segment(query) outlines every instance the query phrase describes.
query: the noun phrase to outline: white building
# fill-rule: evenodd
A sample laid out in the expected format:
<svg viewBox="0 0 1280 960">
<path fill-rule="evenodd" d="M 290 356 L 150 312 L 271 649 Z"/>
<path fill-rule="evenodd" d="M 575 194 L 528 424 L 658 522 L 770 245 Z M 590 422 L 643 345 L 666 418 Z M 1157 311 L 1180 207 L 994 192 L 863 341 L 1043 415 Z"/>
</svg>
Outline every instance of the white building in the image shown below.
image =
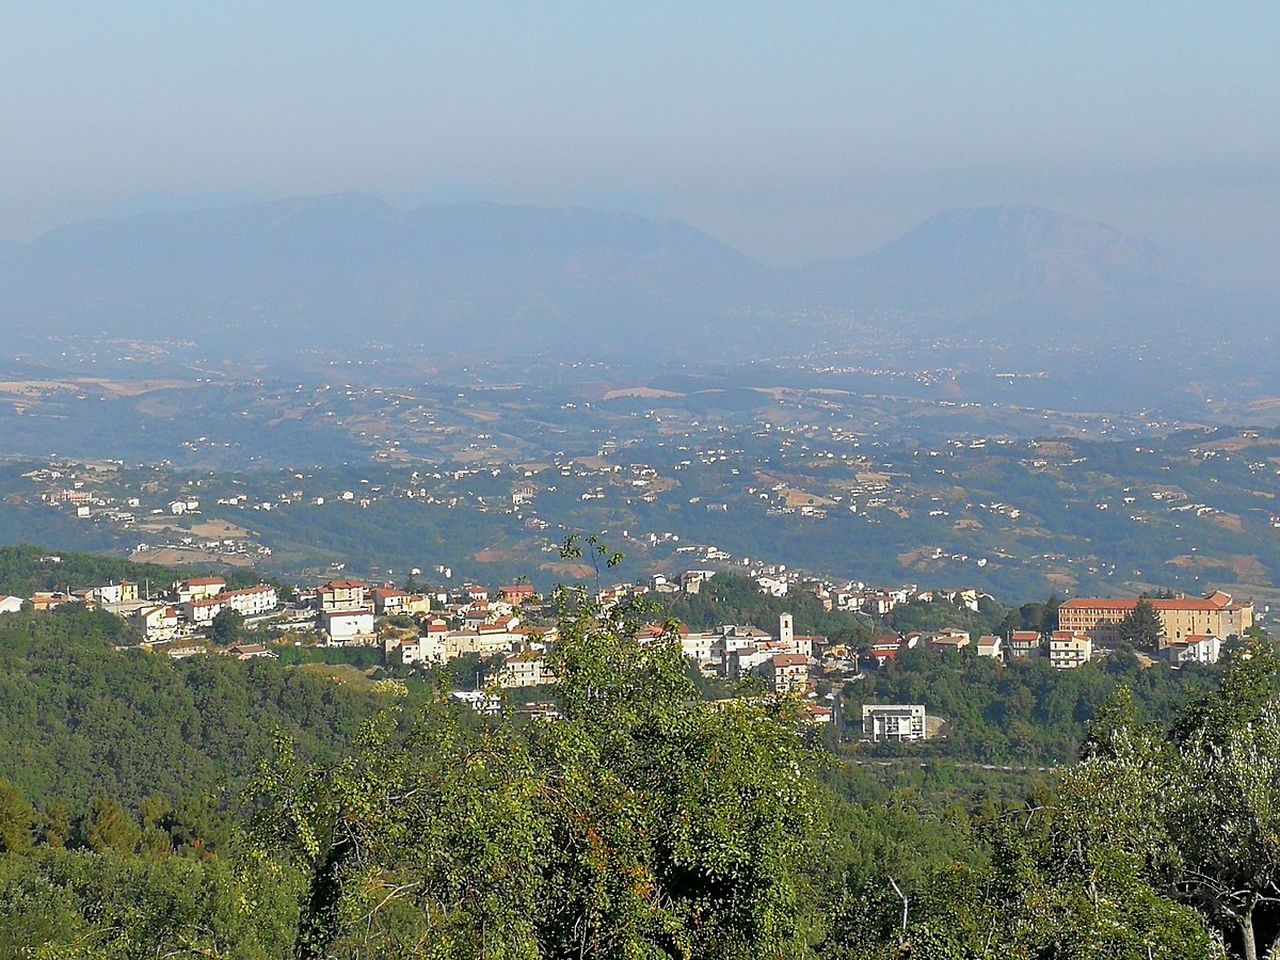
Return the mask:
<svg viewBox="0 0 1280 960">
<path fill-rule="evenodd" d="M 182 612 L 185 619 L 190 623 L 197 626 L 208 626 L 222 610 L 222 601 L 215 597 L 210 597 L 188 601 L 182 605 Z"/>
<path fill-rule="evenodd" d="M 765 593 L 776 598 L 786 597 L 789 589 L 789 585 L 788 581 L 782 578 L 764 575 L 757 577 L 756 582 L 761 592 Z"/>
<path fill-rule="evenodd" d="M 1176 664 L 1192 663 L 1211 664 L 1217 663 L 1221 652 L 1221 639 L 1210 635 L 1201 636 L 1191 635 L 1177 640 L 1170 641 L 1164 652 L 1170 662 Z"/>
<path fill-rule="evenodd" d="M 749 675 L 765 664 L 775 655 L 775 651 L 765 647 L 750 646 L 736 649 L 730 652 L 726 658 L 724 674 L 728 679 L 740 679 Z"/>
<path fill-rule="evenodd" d="M 730 658 L 736 651 L 754 647 L 772 641 L 772 635 L 753 627 L 729 624 L 717 628 L 713 635 L 712 660 L 723 669 L 728 671 Z"/>
<path fill-rule="evenodd" d="M 993 635 L 984 635 L 979 637 L 977 644 L 977 656 L 986 657 L 1002 662 L 1004 658 L 1004 643 L 1001 637 Z"/>
<path fill-rule="evenodd" d="M 155 642 L 173 639 L 178 632 L 179 615 L 177 610 L 166 604 L 157 604 L 139 608 L 133 615 L 142 628 L 146 641 Z"/>
<path fill-rule="evenodd" d="M 445 646 L 443 633 L 428 633 L 412 638 L 388 640 L 386 645 L 387 659 L 391 664 L 405 666 L 439 664 L 445 663 Z"/>
<path fill-rule="evenodd" d="M 502 665 L 491 679 L 500 688 L 509 689 L 537 686 L 554 682 L 554 676 L 548 668 L 544 658 L 540 655 L 532 653 L 519 653 L 506 658 Z"/>
<path fill-rule="evenodd" d="M 691 632 L 680 637 L 681 648 L 683 655 L 699 664 L 710 663 L 713 658 L 713 653 L 717 638 L 715 634 L 699 632 Z"/>
<path fill-rule="evenodd" d="M 1058 630 L 1051 634 L 1049 642 L 1049 655 L 1050 665 L 1056 669 L 1077 669 L 1090 661 L 1092 654 L 1092 642 L 1087 634 L 1066 630 Z"/>
<path fill-rule="evenodd" d="M 0 595 L 0 614 L 7 613 L 15 613 L 20 612 L 24 601 L 21 597 Z"/>
<path fill-rule="evenodd" d="M 225 592 L 218 596 L 224 607 L 232 609 L 246 617 L 264 614 L 275 609 L 279 602 L 275 588 L 264 583 L 260 586 Z"/>
<path fill-rule="evenodd" d="M 459 704 L 468 706 L 478 714 L 490 716 L 497 716 L 501 709 L 501 699 L 498 695 L 478 690 L 476 691 L 454 691 L 450 692 L 450 698 Z"/>
<path fill-rule="evenodd" d="M 370 642 L 374 637 L 374 616 L 371 611 L 361 610 L 335 610 L 331 611 L 323 611 L 320 616 L 321 627 L 333 643 Z"/>
<path fill-rule="evenodd" d="M 865 704 L 862 711 L 864 739 L 874 742 L 908 742 L 924 740 L 927 736 L 926 707 L 920 704 L 905 705 L 893 704 L 879 705 Z"/>
<path fill-rule="evenodd" d="M 174 587 L 174 592 L 179 603 L 186 603 L 190 601 L 211 598 L 225 591 L 227 584 L 226 579 L 219 577 L 206 577 L 204 578 L 194 578 L 176 583 Z"/>
</svg>

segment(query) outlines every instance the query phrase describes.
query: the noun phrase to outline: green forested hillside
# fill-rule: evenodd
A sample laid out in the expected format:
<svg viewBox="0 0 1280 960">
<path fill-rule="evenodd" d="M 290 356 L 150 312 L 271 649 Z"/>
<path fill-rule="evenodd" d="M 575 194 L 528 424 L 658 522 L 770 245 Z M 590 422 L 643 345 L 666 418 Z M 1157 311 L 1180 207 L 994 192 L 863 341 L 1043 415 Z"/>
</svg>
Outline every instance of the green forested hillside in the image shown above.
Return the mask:
<svg viewBox="0 0 1280 960">
<path fill-rule="evenodd" d="M 479 722 L 433 699 L 412 711 L 277 663 L 240 664 L 212 656 L 175 663 L 162 656 L 112 649 L 121 622 L 81 608 L 0 617 L 0 891 L 0 957 L 141 958 L 636 958 L 848 960 L 1087 960 L 1192 960 L 1263 957 L 1280 932 L 1280 913 L 1270 899 L 1280 887 L 1280 697 L 1280 661 L 1262 634 L 1232 653 L 1228 666 L 1161 700 L 1154 686 L 1168 674 L 1126 670 L 1038 690 L 1035 673 L 1003 694 L 990 665 L 937 656 L 955 679 L 915 670 L 909 658 L 884 676 L 884 694 L 911 694 L 916 680 L 932 686 L 963 722 L 1006 723 L 1004 715 L 968 716 L 991 688 L 1014 704 L 1024 686 L 1049 721 L 1092 714 L 1075 761 L 1035 786 L 975 773 L 968 794 L 924 756 L 896 779 L 830 754 L 788 699 L 702 702 L 676 645 L 636 642 L 635 632 L 651 611 L 623 606 L 605 615 L 582 595 L 561 600 L 560 723 Z"/>
<path fill-rule="evenodd" d="M 276 731 L 296 740 L 307 756 L 328 756 L 349 742 L 360 722 L 377 708 L 374 696 L 344 688 L 324 678 L 264 661 L 243 664 L 219 657 L 198 657 L 180 661 L 141 651 L 115 651 L 112 646 L 122 640 L 126 625 L 114 615 L 66 606 L 44 614 L 0 615 L 0 765 L 0 776 L 16 784 L 38 805 L 57 797 L 78 806 L 101 794 L 132 806 L 155 793 L 173 799 L 226 791 L 234 795 L 257 760 L 268 754 Z"/>
<path fill-rule="evenodd" d="M 1012 764 L 1059 764 L 1074 760 L 1094 713 L 1122 686 L 1130 691 L 1144 719 L 1166 722 L 1194 694 L 1217 685 L 1218 669 L 1192 665 L 1175 670 L 1163 662 L 1144 667 L 1131 652 L 1117 651 L 1102 661 L 1074 670 L 1055 670 L 1043 659 L 1000 664 L 966 650 L 956 654 L 929 653 L 919 648 L 901 651 L 897 660 L 845 686 L 845 714 L 856 727 L 863 703 L 922 703 L 931 715 L 947 720 L 945 736 L 911 752 L 989 763 Z M 902 752 L 888 745 L 879 748 L 882 753 Z"/>
</svg>

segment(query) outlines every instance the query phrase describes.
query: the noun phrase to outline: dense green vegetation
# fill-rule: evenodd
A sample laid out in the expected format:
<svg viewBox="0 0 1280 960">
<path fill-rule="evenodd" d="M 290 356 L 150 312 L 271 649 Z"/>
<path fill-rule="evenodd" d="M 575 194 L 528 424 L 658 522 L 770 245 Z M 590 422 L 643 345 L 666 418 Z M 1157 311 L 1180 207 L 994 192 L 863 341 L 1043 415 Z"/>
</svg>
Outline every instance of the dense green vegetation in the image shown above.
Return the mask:
<svg viewBox="0 0 1280 960">
<path fill-rule="evenodd" d="M 1163 720 L 1173 715 L 1191 696 L 1216 683 L 1216 668 L 1189 666 L 1176 670 L 1161 662 L 1146 668 L 1131 652 L 1117 651 L 1103 661 L 1072 670 L 1055 670 L 1042 659 L 1001 665 L 990 659 L 977 657 L 970 648 L 957 654 L 930 653 L 920 648 L 901 651 L 897 660 L 845 687 L 845 713 L 856 730 L 864 703 L 923 703 L 931 715 L 947 720 L 944 738 L 911 749 L 909 754 L 961 758 L 984 763 L 1015 764 L 1063 763 L 1074 758 L 1097 709 L 1122 686 L 1129 689 L 1144 719 Z M 902 748 L 883 744 L 877 752 L 888 755 L 904 752 Z"/>
<path fill-rule="evenodd" d="M 116 646 L 126 637 L 120 619 L 79 607 L 0 616 L 0 956 L 81 958 L 204 957 L 639 957 L 947 960 L 984 957 L 1143 960 L 1265 956 L 1280 927 L 1272 897 L 1280 893 L 1280 665 L 1263 633 L 1233 650 L 1227 668 L 1171 670 L 1122 653 L 1077 671 L 913 651 L 842 690 L 849 718 L 869 699 L 920 702 L 948 720 L 947 738 L 909 750 L 831 750 L 784 699 L 714 707 L 675 648 L 632 639 L 654 607 L 627 603 L 605 615 L 580 592 L 559 595 L 558 702 L 565 721 L 482 720 L 447 703 L 438 692 L 482 668 L 478 657 L 455 663 L 439 688 L 415 679 L 406 698 L 387 697 L 365 683 L 336 683 L 306 664 L 363 669 L 371 653 L 283 648 L 281 662 L 199 657 L 181 661 Z M 774 601 L 728 575 L 663 610 L 698 626 L 736 621 L 771 626 L 785 608 L 801 630 L 859 643 L 882 630 L 960 625 L 977 632 L 1048 621 L 1053 604 L 963 610 L 947 603 L 909 604 L 892 625 L 824 610 L 815 597 Z"/>
<path fill-rule="evenodd" d="M 978 958 L 1192 958 L 1264 956 L 1280 928 L 1272 899 L 1280 873 L 1275 797 L 1280 796 L 1280 660 L 1259 642 L 1236 651 L 1222 679 L 1157 721 L 1147 721 L 1124 686 L 1100 703 L 1077 763 L 1047 781 L 966 798 L 944 762 L 900 768 L 891 782 L 875 768 L 837 762 L 807 736 L 788 702 L 746 702 L 727 710 L 699 701 L 676 648 L 631 640 L 642 611 L 620 610 L 605 618 L 580 596 L 562 603 L 561 704 L 566 720 L 551 724 L 472 723 L 442 702 L 429 702 L 416 714 L 368 713 L 359 735 L 315 744 L 316 728 L 341 729 L 342 720 L 321 710 L 266 750 L 231 818 L 208 803 L 128 790 L 158 770 L 132 749 L 117 755 L 119 781 L 89 772 L 95 797 L 66 804 L 57 795 L 71 780 L 49 784 L 11 763 L 0 782 L 0 953 L 79 957 L 801 957 L 861 960 Z M 104 700 L 115 683 L 136 739 L 156 739 L 165 722 L 140 723 L 160 706 L 182 724 L 181 691 L 208 683 L 253 712 L 283 675 L 309 683 L 297 669 L 209 660 L 185 664 L 109 649 L 106 619 L 80 612 L 13 616 L 0 635 L 8 676 L 48 676 L 49 664 L 32 654 L 31 638 L 94 648 L 111 683 L 85 696 Z M 214 729 L 200 729 L 189 748 L 215 766 L 236 768 Z M 8 742 L 38 741 L 22 727 L 8 726 Z M 141 679 L 134 691 L 117 670 Z"/>
<path fill-rule="evenodd" d="M 812 592 L 798 592 L 781 599 L 761 592 L 753 579 L 724 572 L 703 583 L 697 594 L 679 593 L 659 605 L 661 610 L 695 630 L 706 630 L 726 624 L 753 625 L 770 632 L 776 632 L 780 613 L 792 613 L 797 633 L 826 636 L 834 642 L 858 643 L 874 635 L 875 625 L 871 618 L 858 614 L 828 611 Z"/>
<path fill-rule="evenodd" d="M 233 797 L 257 761 L 268 754 L 277 730 L 297 741 L 304 756 L 326 756 L 349 744 L 361 721 L 378 709 L 377 698 L 267 660 L 241 664 L 219 657 L 196 657 L 178 661 L 140 651 L 116 651 L 112 648 L 124 639 L 125 624 L 114 615 L 66 606 L 44 614 L 7 614 L 0 619 L 0 773 L 39 805 L 57 799 L 79 807 L 103 794 L 133 807 L 152 794 L 178 799 L 227 792 Z"/>
</svg>

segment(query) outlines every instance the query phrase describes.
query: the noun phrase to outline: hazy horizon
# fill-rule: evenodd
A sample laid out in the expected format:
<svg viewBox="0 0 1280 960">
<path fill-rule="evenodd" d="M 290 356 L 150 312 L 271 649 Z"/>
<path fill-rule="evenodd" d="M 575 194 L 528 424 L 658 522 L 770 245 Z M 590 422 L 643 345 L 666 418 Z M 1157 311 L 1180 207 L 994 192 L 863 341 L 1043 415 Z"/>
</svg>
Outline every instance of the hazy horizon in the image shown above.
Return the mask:
<svg viewBox="0 0 1280 960">
<path fill-rule="evenodd" d="M 0 165 L 0 238 L 26 241 L 54 226 L 90 219 L 348 191 L 367 192 L 402 207 L 446 199 L 615 209 L 682 220 L 771 265 L 862 253 L 902 233 L 939 209 L 1021 202 L 1100 221 L 1155 242 L 1209 282 L 1280 288 L 1280 112 L 1273 110 L 1278 74 L 1268 39 L 1280 33 L 1280 11 L 1263 3 L 1234 5 L 1229 18 L 1207 8 L 1130 5 L 1018 6 L 818 4 L 800 13 L 772 5 L 714 3 L 689 12 L 669 3 L 637 9 L 566 3 L 539 10 L 480 4 L 456 10 L 415 5 L 180 5 L 146 8 L 110 2 L 0 11 L 0 63 L 11 96 L 0 102 L 0 120 L 11 135 Z"/>
</svg>

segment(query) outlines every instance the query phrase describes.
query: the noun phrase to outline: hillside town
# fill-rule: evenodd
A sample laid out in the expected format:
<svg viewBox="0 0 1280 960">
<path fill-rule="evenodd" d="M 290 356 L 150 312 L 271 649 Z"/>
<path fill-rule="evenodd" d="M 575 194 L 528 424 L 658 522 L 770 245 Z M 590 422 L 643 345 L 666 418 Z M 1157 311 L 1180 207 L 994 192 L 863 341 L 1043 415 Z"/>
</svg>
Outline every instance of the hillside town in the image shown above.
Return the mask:
<svg viewBox="0 0 1280 960">
<path fill-rule="evenodd" d="M 332 650 L 363 648 L 375 652 L 391 676 L 408 676 L 442 668 L 466 656 L 479 662 L 473 689 L 454 690 L 454 698 L 483 713 L 501 710 L 503 692 L 554 687 L 558 631 L 553 604 L 525 580 L 492 587 L 474 583 L 450 586 L 397 585 L 342 577 L 313 586 L 283 586 L 268 581 L 233 585 L 237 575 L 208 575 L 159 583 L 116 580 L 0 598 L 0 614 L 30 610 L 40 614 L 71 603 L 115 614 L 129 623 L 137 647 L 174 658 L 219 654 L 239 660 L 276 659 L 288 646 Z M 808 721 L 842 728 L 840 691 L 916 650 L 927 656 L 974 656 L 1002 664 L 1042 658 L 1053 670 L 1074 670 L 1104 658 L 1124 641 L 1123 626 L 1143 604 L 1151 611 L 1154 643 L 1139 654 L 1175 665 L 1216 663 L 1229 639 L 1241 637 L 1254 626 L 1254 606 L 1216 590 L 1204 597 L 1076 598 L 1060 603 L 1052 629 L 979 634 L 959 626 L 876 634 L 859 645 L 797 632 L 790 611 L 769 623 L 727 623 L 696 631 L 677 621 L 651 622 L 638 634 L 640 643 L 673 642 L 699 676 L 732 691 L 745 682 L 764 693 L 799 698 Z M 822 610 L 859 616 L 877 625 L 904 604 L 941 603 L 956 611 L 977 612 L 985 596 L 970 588 L 935 590 L 816 580 L 777 565 L 752 570 L 755 591 L 773 600 L 817 601 Z M 863 704 L 859 732 L 866 742 L 912 743 L 937 735 L 942 723 L 922 704 Z M 700 595 L 719 574 L 715 569 L 701 568 L 598 589 L 593 598 L 603 614 L 622 602 Z M 55 571 L 62 558 L 48 555 L 40 561 Z M 555 714 L 549 700 L 542 713 Z"/>
</svg>

